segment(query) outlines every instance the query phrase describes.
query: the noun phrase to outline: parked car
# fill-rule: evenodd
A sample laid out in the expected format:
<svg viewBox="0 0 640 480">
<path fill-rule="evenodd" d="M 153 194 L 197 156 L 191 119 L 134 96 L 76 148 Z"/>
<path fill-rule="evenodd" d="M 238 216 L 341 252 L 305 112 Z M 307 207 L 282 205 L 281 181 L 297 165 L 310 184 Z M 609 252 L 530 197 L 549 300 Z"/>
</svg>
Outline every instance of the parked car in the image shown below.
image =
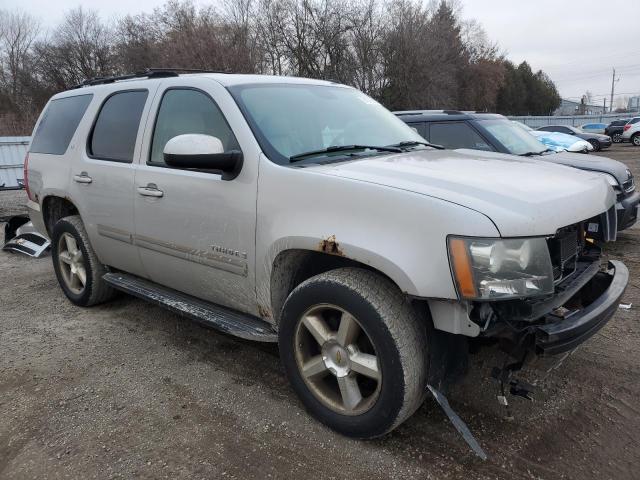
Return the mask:
<svg viewBox="0 0 640 480">
<path fill-rule="evenodd" d="M 442 145 L 448 148 L 468 148 L 505 153 L 533 158 L 537 160 L 565 165 L 588 171 L 599 172 L 611 185 L 617 196 L 616 206 L 618 231 L 628 228 L 637 222 L 640 194 L 636 189 L 634 178 L 627 166 L 620 162 L 606 157 L 581 155 L 564 151 L 559 153 L 549 147 L 502 115 L 483 113 L 464 113 L 453 111 L 443 112 L 423 111 L 411 112 L 396 112 L 400 119 L 415 129 L 429 142 Z M 550 135 L 562 135 L 554 133 Z"/>
<path fill-rule="evenodd" d="M 576 153 L 588 153 L 594 150 L 593 146 L 588 142 L 571 135 L 555 132 L 547 132 L 535 130 L 520 122 L 513 121 L 513 123 L 523 129 L 536 138 L 550 149 L 557 152 L 566 151 Z"/>
<path fill-rule="evenodd" d="M 572 126 L 560 125 L 549 125 L 537 128 L 539 131 L 558 132 L 576 136 L 591 143 L 595 151 L 599 151 L 602 149 L 610 147 L 612 143 L 611 138 L 605 135 L 584 132 Z"/>
<path fill-rule="evenodd" d="M 611 122 L 605 129 L 604 134 L 611 137 L 613 143 L 618 143 L 622 142 L 622 135 L 624 126 L 628 123 L 629 119 L 619 119 Z"/>
<path fill-rule="evenodd" d="M 353 88 L 326 81 L 280 77 L 205 73 L 185 75 L 154 69 L 143 74 L 94 80 L 52 97 L 37 122 L 25 166 L 29 212 L 34 225 L 51 238 L 53 267 L 62 291 L 75 305 L 90 306 L 112 299 L 115 290 L 123 290 L 238 337 L 278 343 L 285 373 L 309 412 L 335 430 L 357 438 L 372 438 L 389 432 L 414 413 L 428 393 L 454 381 L 468 354 L 467 340 L 478 337 L 499 340 L 519 362 L 533 355 L 569 352 L 605 325 L 615 312 L 629 278 L 625 264 L 612 260 L 601 266 L 600 245 L 615 238 L 615 195 L 602 175 L 498 153 L 436 149 L 373 99 Z M 470 143 L 483 141 L 471 130 Z"/>
<path fill-rule="evenodd" d="M 607 124 L 603 123 L 587 123 L 589 124 L 584 124 L 580 126 L 580 130 L 587 133 L 591 133 L 600 134 L 604 135 Z"/>
<path fill-rule="evenodd" d="M 630 142 L 636 146 L 640 146 L 640 117 L 634 117 L 623 127 L 622 142 Z"/>
</svg>

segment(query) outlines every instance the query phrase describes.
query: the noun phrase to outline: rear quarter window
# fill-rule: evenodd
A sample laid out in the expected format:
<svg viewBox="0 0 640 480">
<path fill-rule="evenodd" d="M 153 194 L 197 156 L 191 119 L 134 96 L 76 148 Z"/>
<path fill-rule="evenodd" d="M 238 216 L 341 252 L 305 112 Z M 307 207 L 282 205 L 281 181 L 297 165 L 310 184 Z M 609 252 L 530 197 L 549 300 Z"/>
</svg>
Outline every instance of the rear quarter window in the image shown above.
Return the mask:
<svg viewBox="0 0 640 480">
<path fill-rule="evenodd" d="M 63 155 L 66 151 L 71 140 L 86 110 L 92 99 L 92 94 L 80 95 L 55 99 L 50 102 L 42 116 L 35 133 L 30 148 L 30 152 L 59 155 Z"/>
<path fill-rule="evenodd" d="M 135 145 L 142 115 L 148 94 L 148 90 L 133 90 L 114 93 L 105 100 L 97 116 L 88 144 L 89 154 L 92 158 L 122 162 L 132 162 L 134 153 Z"/>
</svg>

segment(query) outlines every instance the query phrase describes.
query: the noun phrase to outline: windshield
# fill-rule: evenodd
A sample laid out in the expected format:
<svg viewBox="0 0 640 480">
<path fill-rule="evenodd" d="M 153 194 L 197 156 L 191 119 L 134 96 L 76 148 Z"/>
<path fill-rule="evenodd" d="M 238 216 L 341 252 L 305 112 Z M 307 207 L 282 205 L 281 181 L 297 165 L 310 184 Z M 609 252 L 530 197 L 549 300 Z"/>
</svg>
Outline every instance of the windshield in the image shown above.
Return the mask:
<svg viewBox="0 0 640 480">
<path fill-rule="evenodd" d="M 407 142 L 426 142 L 422 137 L 377 102 L 356 89 L 341 86 L 302 84 L 279 84 L 240 85 L 228 88 L 245 116 L 261 147 L 270 160 L 280 164 L 289 164 L 292 157 L 333 147 L 352 145 L 386 146 Z M 329 156 L 344 157 L 351 154 L 339 150 L 307 156 L 310 161 Z M 388 151 L 365 150 L 358 154 L 388 154 Z"/>
<path fill-rule="evenodd" d="M 504 145 L 511 154 L 519 155 L 528 154 L 539 154 L 546 151 L 547 147 L 530 134 L 520 127 L 515 125 L 510 120 L 481 120 L 483 127 L 501 143 Z"/>
</svg>

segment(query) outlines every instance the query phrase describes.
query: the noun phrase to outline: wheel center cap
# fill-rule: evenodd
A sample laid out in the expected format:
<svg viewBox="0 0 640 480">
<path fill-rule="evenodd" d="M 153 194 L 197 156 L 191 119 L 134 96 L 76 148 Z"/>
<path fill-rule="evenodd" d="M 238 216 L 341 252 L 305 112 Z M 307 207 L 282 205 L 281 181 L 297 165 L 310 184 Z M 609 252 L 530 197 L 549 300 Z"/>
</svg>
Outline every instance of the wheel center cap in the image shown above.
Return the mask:
<svg viewBox="0 0 640 480">
<path fill-rule="evenodd" d="M 348 351 L 336 342 L 334 341 L 327 341 L 322 348 L 322 357 L 325 365 L 336 377 L 344 377 L 350 373 L 350 364 Z"/>
</svg>

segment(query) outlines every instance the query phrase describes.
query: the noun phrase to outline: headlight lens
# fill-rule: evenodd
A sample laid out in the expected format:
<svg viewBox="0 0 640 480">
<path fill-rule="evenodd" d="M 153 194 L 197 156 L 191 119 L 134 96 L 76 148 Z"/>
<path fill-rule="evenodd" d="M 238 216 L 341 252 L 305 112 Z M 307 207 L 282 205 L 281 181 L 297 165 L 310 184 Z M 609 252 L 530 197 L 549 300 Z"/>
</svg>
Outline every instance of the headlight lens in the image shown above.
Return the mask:
<svg viewBox="0 0 640 480">
<path fill-rule="evenodd" d="M 548 247 L 545 238 L 512 239 L 464 238 L 449 237 L 448 244 L 450 260 L 459 295 L 466 299 L 489 300 L 536 296 L 550 294 L 554 292 L 553 273 Z"/>
</svg>

